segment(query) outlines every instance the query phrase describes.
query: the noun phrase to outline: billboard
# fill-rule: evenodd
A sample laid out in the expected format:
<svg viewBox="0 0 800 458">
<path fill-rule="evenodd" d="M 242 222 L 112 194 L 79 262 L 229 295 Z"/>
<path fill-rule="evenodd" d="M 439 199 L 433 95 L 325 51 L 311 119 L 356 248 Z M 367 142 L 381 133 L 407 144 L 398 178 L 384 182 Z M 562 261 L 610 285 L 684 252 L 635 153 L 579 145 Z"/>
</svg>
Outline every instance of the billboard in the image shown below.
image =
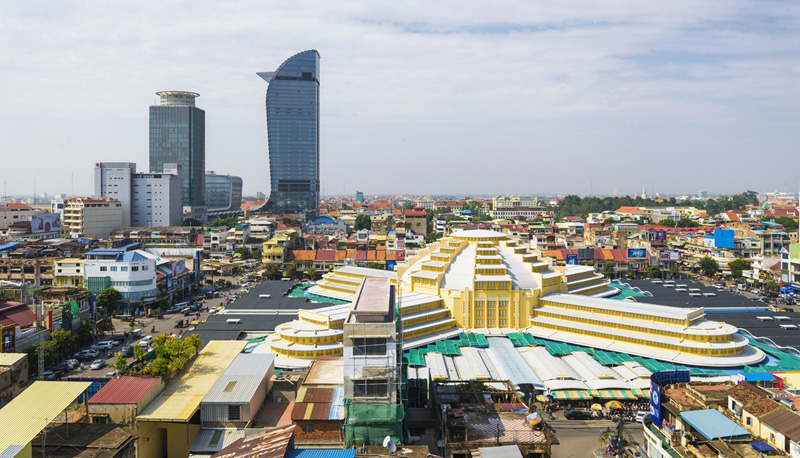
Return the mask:
<svg viewBox="0 0 800 458">
<path fill-rule="evenodd" d="M 651 419 L 654 425 L 661 426 L 661 386 L 651 377 L 650 404 L 650 413 Z"/>
<path fill-rule="evenodd" d="M 193 278 L 195 282 L 198 280 L 200 271 L 201 258 L 201 254 L 200 250 L 196 250 L 195 253 L 193 264 Z"/>
<path fill-rule="evenodd" d="M 33 234 L 49 232 L 59 232 L 61 228 L 60 214 L 42 214 L 40 215 L 35 215 L 31 217 L 31 231 Z"/>
<path fill-rule="evenodd" d="M 648 240 L 651 241 L 666 241 L 667 237 L 667 234 L 665 230 L 650 230 L 648 233 Z"/>
<path fill-rule="evenodd" d="M 577 265 L 578 263 L 578 255 L 576 254 L 568 254 L 566 257 L 566 264 L 569 265 Z"/>
<path fill-rule="evenodd" d="M 715 229 L 714 234 L 714 244 L 716 248 L 735 248 L 734 235 L 734 231 L 730 229 Z"/>
<path fill-rule="evenodd" d="M 646 259 L 647 257 L 647 250 L 645 249 L 633 249 L 629 248 L 628 250 L 627 248 L 627 258 L 630 259 Z"/>
<path fill-rule="evenodd" d="M 679 251 L 677 250 L 660 250 L 659 255 L 659 259 L 663 261 L 675 261 L 679 260 Z"/>
<path fill-rule="evenodd" d="M 171 274 L 167 274 L 166 278 L 166 282 L 167 290 L 169 297 L 169 302 L 171 305 L 173 298 L 173 275 Z"/>
</svg>

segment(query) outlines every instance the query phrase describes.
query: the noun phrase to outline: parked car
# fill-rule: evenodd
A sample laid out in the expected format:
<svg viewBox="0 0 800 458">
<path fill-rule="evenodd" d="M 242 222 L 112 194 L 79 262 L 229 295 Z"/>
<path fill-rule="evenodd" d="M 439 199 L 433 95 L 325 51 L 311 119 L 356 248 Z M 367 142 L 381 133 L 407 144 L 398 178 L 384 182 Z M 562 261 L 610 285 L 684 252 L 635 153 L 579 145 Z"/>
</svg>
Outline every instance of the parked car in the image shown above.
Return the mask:
<svg viewBox="0 0 800 458">
<path fill-rule="evenodd" d="M 89 369 L 96 370 L 100 369 L 104 367 L 105 367 L 106 363 L 105 360 L 100 359 L 97 359 L 92 362 Z"/>
<path fill-rule="evenodd" d="M 125 336 L 122 334 L 116 334 L 112 336 L 111 335 L 111 339 L 114 343 L 114 345 L 118 345 L 124 341 L 125 340 Z"/>
<path fill-rule="evenodd" d="M 75 359 L 79 361 L 88 361 L 92 359 L 97 357 L 99 353 L 96 349 L 87 349 L 78 352 L 74 356 Z"/>
<path fill-rule="evenodd" d="M 113 370 L 105 374 L 106 377 L 112 377 L 116 376 L 116 370 Z"/>
<path fill-rule="evenodd" d="M 50 371 L 46 371 L 42 373 L 42 379 L 44 380 L 48 380 L 52 381 L 57 379 L 56 373 L 55 375 L 54 372 Z"/>
<path fill-rule="evenodd" d="M 67 368 L 70 370 L 77 368 L 79 365 L 79 361 L 75 359 L 69 359 L 64 362 Z"/>
<path fill-rule="evenodd" d="M 187 307 L 183 309 L 182 312 L 184 316 L 188 316 L 192 314 L 193 312 L 191 308 L 189 307 Z"/>
<path fill-rule="evenodd" d="M 647 411 L 637 411 L 636 415 L 635 416 L 635 421 L 640 423 L 642 422 L 650 419 L 650 413 Z"/>
<path fill-rule="evenodd" d="M 60 377 L 61 376 L 69 370 L 69 369 L 66 364 L 63 362 L 55 365 L 51 368 L 51 372 L 55 374 Z"/>
<path fill-rule="evenodd" d="M 571 410 L 564 413 L 564 417 L 569 420 L 584 420 L 592 418 L 590 413 L 586 411 L 578 410 Z"/>
<path fill-rule="evenodd" d="M 96 343 L 98 344 L 93 345 L 93 348 L 99 351 L 101 350 L 108 351 L 112 349 L 114 345 L 114 342 L 110 340 L 106 340 L 108 341 L 103 341 Z"/>
<path fill-rule="evenodd" d="M 120 351 L 121 356 L 125 358 L 132 357 L 134 353 L 133 352 L 133 347 L 129 345 L 122 348 Z"/>
</svg>

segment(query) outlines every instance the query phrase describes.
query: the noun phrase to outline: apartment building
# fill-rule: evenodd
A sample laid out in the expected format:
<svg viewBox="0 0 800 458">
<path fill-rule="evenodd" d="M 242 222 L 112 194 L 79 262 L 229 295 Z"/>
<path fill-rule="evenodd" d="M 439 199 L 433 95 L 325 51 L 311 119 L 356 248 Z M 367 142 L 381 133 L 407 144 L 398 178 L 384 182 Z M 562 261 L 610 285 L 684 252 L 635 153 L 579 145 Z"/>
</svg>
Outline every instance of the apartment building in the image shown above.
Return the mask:
<svg viewBox="0 0 800 458">
<path fill-rule="evenodd" d="M 114 228 L 122 225 L 123 217 L 122 205 L 119 200 L 108 198 L 71 198 L 64 201 L 64 215 L 63 228 L 71 238 L 86 237 L 92 237 L 107 238 Z"/>
</svg>

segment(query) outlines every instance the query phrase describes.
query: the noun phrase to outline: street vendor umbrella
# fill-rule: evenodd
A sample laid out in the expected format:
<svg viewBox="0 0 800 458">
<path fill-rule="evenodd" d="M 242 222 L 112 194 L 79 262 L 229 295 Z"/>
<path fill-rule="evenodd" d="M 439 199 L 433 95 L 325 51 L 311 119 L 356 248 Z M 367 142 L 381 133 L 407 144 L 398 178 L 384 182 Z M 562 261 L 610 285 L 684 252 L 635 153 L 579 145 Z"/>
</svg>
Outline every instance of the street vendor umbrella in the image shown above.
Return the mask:
<svg viewBox="0 0 800 458">
<path fill-rule="evenodd" d="M 594 403 L 591 407 L 592 410 L 603 410 L 603 406 L 600 404 Z"/>
<path fill-rule="evenodd" d="M 610 409 L 622 409 L 623 407 L 621 403 L 615 400 L 613 400 L 606 403 L 605 404 L 606 407 Z"/>
<path fill-rule="evenodd" d="M 535 412 L 528 415 L 527 415 L 526 419 L 531 425 L 535 425 L 539 423 L 543 420 L 542 416 L 537 412 Z"/>
<path fill-rule="evenodd" d="M 552 400 L 550 396 L 548 395 L 540 395 L 536 397 L 536 400 L 540 402 L 547 402 Z"/>
</svg>

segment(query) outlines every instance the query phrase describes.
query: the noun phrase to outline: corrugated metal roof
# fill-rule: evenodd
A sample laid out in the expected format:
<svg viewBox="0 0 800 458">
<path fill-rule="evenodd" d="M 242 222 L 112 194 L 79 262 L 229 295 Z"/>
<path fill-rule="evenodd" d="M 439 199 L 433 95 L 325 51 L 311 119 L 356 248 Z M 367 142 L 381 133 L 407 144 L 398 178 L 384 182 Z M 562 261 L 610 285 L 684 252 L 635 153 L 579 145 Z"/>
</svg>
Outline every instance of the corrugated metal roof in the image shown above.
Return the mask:
<svg viewBox="0 0 800 458">
<path fill-rule="evenodd" d="M 144 377 L 122 376 L 122 377 L 111 380 L 100 389 L 95 395 L 90 398 L 89 403 L 120 404 L 135 404 L 139 402 L 151 388 L 160 382 L 160 377 Z"/>
<path fill-rule="evenodd" d="M 274 362 L 277 355 L 269 353 L 252 353 L 248 354 L 239 354 L 212 387 L 203 399 L 202 403 L 249 403 L 260 386 L 266 383 L 265 379 L 271 368 L 274 368 Z"/>
<path fill-rule="evenodd" d="M 27 357 L 27 353 L 0 353 L 0 366 L 11 366 L 15 364 L 21 360 Z"/>
<path fill-rule="evenodd" d="M 278 428 L 262 433 L 244 437 L 240 439 L 216 454 L 211 457 L 213 458 L 283 458 L 287 447 L 294 433 L 295 425 L 289 425 L 284 427 Z"/>
<path fill-rule="evenodd" d="M 212 454 L 218 452 L 241 438 L 245 437 L 245 433 L 244 429 L 227 428 L 229 429 L 201 429 L 198 433 L 190 448 L 190 453 L 199 453 Z"/>
<path fill-rule="evenodd" d="M 148 405 L 142 413 L 137 417 L 137 421 L 188 421 L 197 410 L 202 400 L 220 376 L 246 345 L 246 341 L 210 341 L 197 357 L 193 359 L 178 377 L 174 379 L 158 397 Z"/>
<path fill-rule="evenodd" d="M 53 420 L 75 401 L 78 396 L 90 387 L 91 382 L 51 381 L 36 381 L 8 404 L 0 410 L 0 425 L 4 425 L 0 433 L 0 451 L 4 451 L 11 447 L 19 445 L 25 446 L 29 443 Z"/>
</svg>

